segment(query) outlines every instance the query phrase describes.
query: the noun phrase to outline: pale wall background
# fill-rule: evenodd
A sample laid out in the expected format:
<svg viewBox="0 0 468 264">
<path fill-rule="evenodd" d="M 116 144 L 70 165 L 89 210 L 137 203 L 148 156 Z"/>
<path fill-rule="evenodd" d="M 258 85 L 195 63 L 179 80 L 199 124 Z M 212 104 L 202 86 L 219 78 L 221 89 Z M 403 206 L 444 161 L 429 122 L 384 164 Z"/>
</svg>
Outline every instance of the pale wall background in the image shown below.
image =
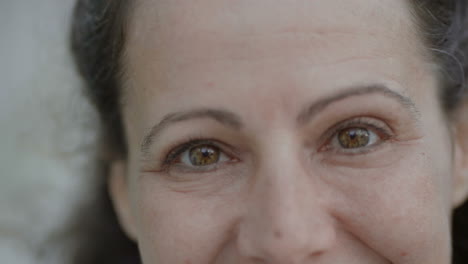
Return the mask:
<svg viewBox="0 0 468 264">
<path fill-rule="evenodd" d="M 55 233 L 63 224 L 76 202 L 82 198 L 83 186 L 92 175 L 93 146 L 95 142 L 95 116 L 80 93 L 80 83 L 72 67 L 67 44 L 67 37 L 73 0 L 0 0 L 0 262 L 11 264 L 48 263 L 68 263 L 60 257 L 66 256 L 66 248 L 58 249 L 50 244 L 50 235 Z"/>
</svg>

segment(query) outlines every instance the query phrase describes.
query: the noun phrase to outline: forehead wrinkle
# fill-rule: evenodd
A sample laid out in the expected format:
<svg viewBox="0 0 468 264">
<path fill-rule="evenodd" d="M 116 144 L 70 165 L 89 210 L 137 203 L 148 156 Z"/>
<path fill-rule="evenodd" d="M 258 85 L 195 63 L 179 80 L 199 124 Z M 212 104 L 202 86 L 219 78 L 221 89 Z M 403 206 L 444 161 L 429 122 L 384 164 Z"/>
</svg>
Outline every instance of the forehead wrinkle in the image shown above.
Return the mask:
<svg viewBox="0 0 468 264">
<path fill-rule="evenodd" d="M 317 17 L 318 21 L 312 22 L 310 15 L 306 16 L 305 8 L 314 9 L 314 3 L 299 8 L 295 5 L 296 1 L 291 2 L 292 11 L 297 13 L 294 19 L 283 19 L 268 15 L 259 16 L 258 21 L 253 18 L 254 12 L 245 10 L 247 3 L 241 1 L 237 4 L 223 1 L 217 3 L 213 1 L 214 6 L 205 10 L 190 11 L 195 14 L 202 13 L 197 16 L 186 16 L 187 10 L 192 4 L 179 3 L 183 7 L 176 7 L 168 1 L 161 1 L 155 11 L 157 18 L 153 18 L 145 8 L 141 7 L 145 11 L 139 11 L 144 15 L 138 17 L 151 17 L 152 22 L 147 19 L 143 19 L 146 23 L 141 22 L 134 26 L 146 28 L 144 36 L 145 41 L 139 41 L 142 46 L 150 45 L 154 49 L 156 42 L 166 41 L 172 45 L 161 45 L 173 50 L 173 55 L 165 54 L 171 58 L 175 53 L 179 59 L 185 54 L 199 58 L 207 55 L 202 52 L 191 52 L 199 46 L 205 49 L 212 58 L 215 53 L 219 53 L 214 46 L 223 46 L 223 51 L 221 55 L 226 55 L 226 49 L 224 45 L 229 44 L 226 40 L 231 40 L 231 46 L 242 46 L 246 49 L 246 45 L 240 45 L 244 36 L 257 36 L 290 33 L 296 43 L 306 31 L 309 39 L 312 33 L 323 39 L 323 35 L 336 34 L 347 34 L 352 35 L 364 31 L 381 31 L 388 37 L 390 32 L 394 31 L 394 27 L 382 29 L 377 26 L 363 26 L 363 22 L 350 24 L 344 24 Z M 262 50 L 257 42 L 252 44 L 253 50 L 246 55 L 249 59 L 252 55 L 262 55 Z M 279 12 L 281 5 L 275 4 L 269 12 L 262 12 L 262 14 Z M 253 21 L 239 21 L 233 18 L 248 16 Z M 316 40 L 306 40 L 303 46 L 310 46 Z M 170 11 L 168 15 L 161 12 L 167 5 Z M 234 10 L 225 15 L 227 7 Z M 360 14 L 346 14 L 346 16 L 356 17 Z M 278 46 L 272 38 L 270 42 L 274 46 Z M 208 47 L 207 43 L 212 43 L 214 47 Z M 149 24 L 158 24 L 158 27 L 147 25 Z M 366 37 L 361 38 L 372 39 L 372 36 Z M 285 47 L 277 47 L 281 51 Z M 208 16 L 213 13 L 217 16 Z M 286 43 L 286 47 L 292 46 Z M 156 36 L 152 40 L 151 36 Z M 267 27 L 264 25 L 272 25 Z"/>
</svg>

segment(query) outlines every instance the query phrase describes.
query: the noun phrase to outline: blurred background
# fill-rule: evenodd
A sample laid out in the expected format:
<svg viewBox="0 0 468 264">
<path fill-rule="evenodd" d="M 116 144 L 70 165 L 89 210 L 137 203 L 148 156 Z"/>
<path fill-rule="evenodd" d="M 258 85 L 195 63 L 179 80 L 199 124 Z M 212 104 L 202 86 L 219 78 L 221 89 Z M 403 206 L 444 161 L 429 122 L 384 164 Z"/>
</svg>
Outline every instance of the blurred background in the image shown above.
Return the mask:
<svg viewBox="0 0 468 264">
<path fill-rule="evenodd" d="M 66 224 L 74 208 L 86 198 L 86 185 L 93 176 L 94 145 L 96 138 L 96 115 L 83 97 L 79 79 L 74 70 L 68 47 L 68 34 L 74 0 L 0 0 L 0 249 L 1 263 L 18 264 L 41 263 L 66 263 L 64 258 L 67 252 L 66 233 Z"/>
</svg>

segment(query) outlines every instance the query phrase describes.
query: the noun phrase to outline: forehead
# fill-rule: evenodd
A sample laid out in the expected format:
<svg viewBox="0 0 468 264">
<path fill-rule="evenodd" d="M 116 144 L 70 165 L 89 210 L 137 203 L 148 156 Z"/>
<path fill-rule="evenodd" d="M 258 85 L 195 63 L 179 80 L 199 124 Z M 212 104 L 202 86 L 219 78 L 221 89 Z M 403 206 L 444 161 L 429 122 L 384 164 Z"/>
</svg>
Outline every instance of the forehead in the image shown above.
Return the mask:
<svg viewBox="0 0 468 264">
<path fill-rule="evenodd" d="M 216 59 L 227 58 L 248 59 L 254 56 L 271 56 L 273 52 L 279 55 L 290 48 L 314 50 L 316 56 L 333 41 L 339 47 L 353 46 L 346 43 L 338 43 L 339 38 L 345 36 L 364 40 L 369 43 L 377 37 L 385 37 L 389 40 L 412 35 L 411 28 L 412 23 L 407 0 L 258 0 L 199 0 L 195 1 L 175 0 L 139 0 L 132 11 L 129 28 L 127 47 L 131 56 L 142 56 L 142 49 L 146 56 L 155 53 L 160 57 L 164 57 L 179 61 L 199 59 Z"/>
<path fill-rule="evenodd" d="M 313 82 L 319 94 L 333 85 L 338 86 L 354 81 L 358 82 L 379 70 L 391 80 L 403 81 L 415 75 L 414 57 L 422 50 L 414 30 L 408 0 L 255 0 L 199 0 L 195 1 L 173 0 L 139 0 L 132 11 L 127 38 L 125 62 L 130 80 L 129 97 L 137 100 L 140 106 L 147 105 L 165 107 L 173 104 L 175 97 L 183 105 L 206 99 L 205 93 L 210 92 L 212 98 L 221 93 L 229 97 L 235 90 L 240 99 L 253 90 L 258 94 L 272 94 L 272 87 L 281 85 L 288 88 L 274 92 L 282 99 L 281 93 L 289 94 L 294 87 L 310 90 L 309 84 Z M 191 93 L 191 97 L 183 97 L 186 93 Z"/>
</svg>

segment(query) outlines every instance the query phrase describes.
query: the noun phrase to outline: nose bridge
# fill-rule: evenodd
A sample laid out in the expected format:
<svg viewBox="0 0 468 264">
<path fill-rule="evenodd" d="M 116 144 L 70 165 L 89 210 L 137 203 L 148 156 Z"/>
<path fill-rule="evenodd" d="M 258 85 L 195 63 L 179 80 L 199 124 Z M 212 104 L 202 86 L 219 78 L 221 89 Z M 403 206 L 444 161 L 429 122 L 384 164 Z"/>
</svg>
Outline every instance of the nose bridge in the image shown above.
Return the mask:
<svg viewBox="0 0 468 264">
<path fill-rule="evenodd" d="M 265 263 L 308 263 L 303 261 L 319 255 L 329 247 L 334 239 L 334 230 L 324 210 L 321 206 L 319 194 L 316 190 L 312 173 L 308 173 L 299 156 L 301 151 L 295 149 L 294 144 L 283 143 L 275 149 L 270 148 L 264 156 L 257 168 L 255 176 L 256 180 L 251 189 L 246 212 L 240 225 L 239 240 L 239 250 L 244 257 L 257 260 L 261 259 Z"/>
</svg>

